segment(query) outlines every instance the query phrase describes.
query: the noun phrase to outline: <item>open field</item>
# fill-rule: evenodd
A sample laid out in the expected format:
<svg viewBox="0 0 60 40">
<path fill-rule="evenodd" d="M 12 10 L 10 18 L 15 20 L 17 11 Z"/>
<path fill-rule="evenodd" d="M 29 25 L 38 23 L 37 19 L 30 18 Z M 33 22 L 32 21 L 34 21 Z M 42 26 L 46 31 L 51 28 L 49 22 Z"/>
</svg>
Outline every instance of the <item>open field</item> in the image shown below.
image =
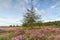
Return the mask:
<svg viewBox="0 0 60 40">
<path fill-rule="evenodd" d="M 15 37 L 21 34 L 23 30 L 21 29 L 23 28 L 15 27 L 0 27 L 0 40 L 11 40 L 11 38 Z"/>
<path fill-rule="evenodd" d="M 5 27 L 2 28 L 1 26 L 0 31 L 0 40 L 20 40 L 18 39 L 25 40 L 60 40 L 60 28 L 47 27 L 40 28 L 38 27 L 32 28 L 34 29 L 20 27 L 9 27 L 3 28 Z"/>
<path fill-rule="evenodd" d="M 0 27 L 0 36 L 3 35 L 8 35 L 10 33 L 15 33 L 21 30 L 21 28 L 13 27 Z"/>
</svg>

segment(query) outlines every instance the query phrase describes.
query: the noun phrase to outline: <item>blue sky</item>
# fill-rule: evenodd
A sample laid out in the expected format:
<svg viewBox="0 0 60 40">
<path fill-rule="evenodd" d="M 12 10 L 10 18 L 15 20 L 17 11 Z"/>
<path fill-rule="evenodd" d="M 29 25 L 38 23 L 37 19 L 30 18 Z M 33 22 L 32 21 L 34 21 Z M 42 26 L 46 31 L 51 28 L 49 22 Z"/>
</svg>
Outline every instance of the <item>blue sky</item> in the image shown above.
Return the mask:
<svg viewBox="0 0 60 40">
<path fill-rule="evenodd" d="M 9 25 L 13 24 L 11 25 L 18 25 L 16 24 L 21 25 L 23 21 L 23 16 L 25 12 L 26 14 L 26 8 L 30 8 L 31 6 L 31 1 L 29 0 L 0 0 L 0 26 Z M 42 20 L 46 22 L 49 21 L 51 21 L 60 20 L 60 0 L 35 0 L 33 1 L 34 3 L 33 4 L 37 14 L 42 15 Z"/>
</svg>

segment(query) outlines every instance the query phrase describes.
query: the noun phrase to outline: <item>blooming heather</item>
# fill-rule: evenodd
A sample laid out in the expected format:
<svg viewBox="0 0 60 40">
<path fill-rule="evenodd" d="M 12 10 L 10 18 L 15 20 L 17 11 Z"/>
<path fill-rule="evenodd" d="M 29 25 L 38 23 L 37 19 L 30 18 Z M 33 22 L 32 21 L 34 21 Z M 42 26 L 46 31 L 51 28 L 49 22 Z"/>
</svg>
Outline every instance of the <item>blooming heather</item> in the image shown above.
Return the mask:
<svg viewBox="0 0 60 40">
<path fill-rule="evenodd" d="M 44 38 L 44 37 L 51 38 L 60 38 L 60 28 L 44 28 L 40 29 L 35 29 L 27 31 L 26 34 L 28 34 L 32 36 L 33 37 Z"/>
<path fill-rule="evenodd" d="M 13 40 L 25 40 L 24 36 L 23 35 L 19 35 L 21 36 L 18 36 L 14 38 L 11 39 Z"/>
<path fill-rule="evenodd" d="M 37 39 L 38 40 L 38 39 L 41 40 L 43 39 L 43 40 L 47 39 L 56 40 L 60 40 L 60 28 L 43 28 L 39 29 L 34 29 L 25 31 L 26 37 L 28 35 L 35 39 L 36 37 Z M 12 39 L 13 40 L 26 40 L 23 35 L 19 35 L 21 36 L 18 36 Z"/>
</svg>

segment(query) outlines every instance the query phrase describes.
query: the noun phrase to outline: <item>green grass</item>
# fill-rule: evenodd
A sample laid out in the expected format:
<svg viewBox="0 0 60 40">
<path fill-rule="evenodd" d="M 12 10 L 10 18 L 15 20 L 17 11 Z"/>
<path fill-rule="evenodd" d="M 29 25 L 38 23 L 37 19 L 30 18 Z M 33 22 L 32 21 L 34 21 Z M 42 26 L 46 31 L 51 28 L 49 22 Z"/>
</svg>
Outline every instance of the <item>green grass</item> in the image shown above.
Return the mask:
<svg viewBox="0 0 60 40">
<path fill-rule="evenodd" d="M 0 40 L 10 40 L 17 35 L 15 33 L 11 33 L 7 36 L 1 37 L 0 35 Z"/>
</svg>

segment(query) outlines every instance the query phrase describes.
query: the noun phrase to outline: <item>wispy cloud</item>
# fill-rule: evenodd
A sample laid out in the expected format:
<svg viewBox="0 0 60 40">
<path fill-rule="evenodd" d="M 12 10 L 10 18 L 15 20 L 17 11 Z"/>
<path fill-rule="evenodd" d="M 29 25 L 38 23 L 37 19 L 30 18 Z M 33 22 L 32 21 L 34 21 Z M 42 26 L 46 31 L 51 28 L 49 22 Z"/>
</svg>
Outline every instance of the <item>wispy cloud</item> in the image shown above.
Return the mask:
<svg viewBox="0 0 60 40">
<path fill-rule="evenodd" d="M 19 21 L 19 19 L 9 18 L 4 18 L 0 17 L 0 26 L 3 25 L 12 25 L 17 24 L 21 24 Z"/>
<path fill-rule="evenodd" d="M 29 3 L 30 0 L 23 0 L 27 3 Z"/>
<path fill-rule="evenodd" d="M 56 8 L 57 6 L 58 5 L 54 5 L 49 8 Z"/>
<path fill-rule="evenodd" d="M 34 0 L 33 3 L 34 6 L 39 6 L 40 4 L 41 3 L 37 0 Z"/>
<path fill-rule="evenodd" d="M 1 0 L 0 3 L 0 8 L 4 9 L 8 9 L 12 6 L 11 3 L 12 0 Z"/>
<path fill-rule="evenodd" d="M 50 7 L 51 8 L 53 9 L 54 8 L 58 7 L 60 5 L 60 1 L 57 1 L 55 4 Z"/>
<path fill-rule="evenodd" d="M 42 15 L 46 14 L 46 11 L 42 9 L 43 10 L 40 10 L 36 8 L 35 9 L 37 14 Z"/>
</svg>

